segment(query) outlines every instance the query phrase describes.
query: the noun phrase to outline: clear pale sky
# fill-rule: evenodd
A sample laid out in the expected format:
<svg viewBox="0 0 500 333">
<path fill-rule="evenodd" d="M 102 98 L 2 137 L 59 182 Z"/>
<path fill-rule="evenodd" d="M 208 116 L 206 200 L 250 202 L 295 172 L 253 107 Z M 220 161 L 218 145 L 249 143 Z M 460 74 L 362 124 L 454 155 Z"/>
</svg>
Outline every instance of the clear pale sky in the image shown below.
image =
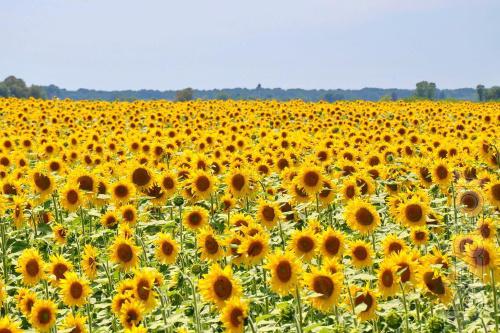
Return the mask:
<svg viewBox="0 0 500 333">
<path fill-rule="evenodd" d="M 105 89 L 177 89 L 189 86 L 202 89 L 241 87 L 253 88 L 260 82 L 263 87 L 304 88 L 360 88 L 365 87 L 412 88 L 418 80 L 432 80 L 441 88 L 475 87 L 480 82 L 487 86 L 500 84 L 500 0 L 207 0 L 0 0 L 0 80 L 11 74 L 25 79 L 28 84 L 53 84 L 70 89 L 84 88 Z"/>
</svg>

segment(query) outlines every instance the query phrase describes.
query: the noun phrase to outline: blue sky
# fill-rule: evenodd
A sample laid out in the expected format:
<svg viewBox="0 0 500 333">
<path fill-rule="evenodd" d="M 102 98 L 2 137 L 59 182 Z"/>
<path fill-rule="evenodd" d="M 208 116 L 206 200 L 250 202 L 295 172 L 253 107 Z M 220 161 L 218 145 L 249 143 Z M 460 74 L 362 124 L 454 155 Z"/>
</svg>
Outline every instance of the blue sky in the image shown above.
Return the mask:
<svg viewBox="0 0 500 333">
<path fill-rule="evenodd" d="M 0 79 L 11 74 L 24 78 L 28 83 L 53 84 L 70 89 L 80 88 L 109 89 L 176 89 L 189 86 L 202 89 L 240 87 L 254 88 L 260 81 L 263 87 L 304 88 L 336 88 L 389 87 L 412 88 L 418 80 L 433 80 L 442 88 L 472 87 L 481 82 L 488 86 L 500 83 L 500 0 L 262 0 L 137 0 L 0 0 Z"/>
</svg>

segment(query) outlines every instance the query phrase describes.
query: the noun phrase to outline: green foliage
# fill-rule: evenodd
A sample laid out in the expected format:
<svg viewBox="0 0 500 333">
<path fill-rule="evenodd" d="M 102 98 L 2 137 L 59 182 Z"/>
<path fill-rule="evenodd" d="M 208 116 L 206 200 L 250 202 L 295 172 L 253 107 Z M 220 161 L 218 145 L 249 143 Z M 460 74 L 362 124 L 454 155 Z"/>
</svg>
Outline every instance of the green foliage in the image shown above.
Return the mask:
<svg viewBox="0 0 500 333">
<path fill-rule="evenodd" d="M 14 76 L 9 76 L 2 82 L 0 82 L 0 97 L 8 97 L 27 98 L 31 97 L 41 99 L 48 97 L 45 91 L 42 87 L 34 85 L 28 87 L 24 81 L 24 80 L 17 78 Z"/>
<path fill-rule="evenodd" d="M 415 96 L 421 99 L 428 99 L 432 100 L 436 99 L 437 93 L 436 85 L 434 82 L 422 81 L 416 84 Z"/>
<path fill-rule="evenodd" d="M 176 101 L 189 101 L 193 99 L 193 89 L 191 88 L 187 88 L 177 91 L 176 96 Z"/>
</svg>

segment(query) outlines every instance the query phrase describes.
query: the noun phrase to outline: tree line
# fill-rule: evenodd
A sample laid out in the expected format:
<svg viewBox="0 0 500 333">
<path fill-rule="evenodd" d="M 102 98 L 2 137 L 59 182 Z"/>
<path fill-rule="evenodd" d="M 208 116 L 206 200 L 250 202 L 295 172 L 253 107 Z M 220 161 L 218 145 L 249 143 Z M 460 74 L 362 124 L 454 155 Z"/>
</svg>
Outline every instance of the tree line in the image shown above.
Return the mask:
<svg viewBox="0 0 500 333">
<path fill-rule="evenodd" d="M 352 89 L 295 89 L 265 88 L 259 83 L 255 89 L 242 88 L 220 89 L 201 90 L 189 88 L 163 91 L 157 90 L 133 90 L 107 91 L 88 89 L 69 90 L 52 85 L 46 86 L 32 85 L 28 87 L 22 79 L 10 76 L 0 83 L 0 97 L 37 98 L 52 98 L 82 100 L 105 100 L 109 101 L 120 100 L 132 101 L 140 99 L 147 100 L 153 100 L 162 99 L 176 101 L 187 101 L 195 99 L 212 100 L 275 100 L 284 101 L 298 99 L 306 101 L 322 101 L 332 102 L 343 100 L 366 100 L 370 101 L 389 100 L 413 100 L 417 99 L 438 100 L 444 100 L 449 99 L 479 101 L 500 100 L 500 87 L 495 86 L 490 88 L 480 85 L 475 88 L 447 89 L 439 89 L 434 82 L 422 81 L 417 83 L 415 89 L 390 89 L 374 88 Z"/>
</svg>

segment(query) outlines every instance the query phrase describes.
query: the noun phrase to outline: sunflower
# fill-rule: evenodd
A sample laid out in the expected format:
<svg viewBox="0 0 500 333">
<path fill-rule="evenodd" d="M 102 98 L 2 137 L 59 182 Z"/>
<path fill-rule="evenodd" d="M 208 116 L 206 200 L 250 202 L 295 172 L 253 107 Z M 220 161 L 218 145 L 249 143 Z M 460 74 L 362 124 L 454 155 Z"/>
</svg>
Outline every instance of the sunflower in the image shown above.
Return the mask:
<svg viewBox="0 0 500 333">
<path fill-rule="evenodd" d="M 231 169 L 227 174 L 226 179 L 226 183 L 228 186 L 230 192 L 233 196 L 237 198 L 249 196 L 253 190 L 253 180 L 251 172 L 247 170 L 243 169 Z"/>
<path fill-rule="evenodd" d="M 236 204 L 236 202 L 234 198 L 229 194 L 224 194 L 220 199 L 220 205 L 223 212 L 228 212 L 234 208 Z"/>
<path fill-rule="evenodd" d="M 29 318 L 32 310 L 33 306 L 37 300 L 37 296 L 35 292 L 31 290 L 25 288 L 21 288 L 18 292 L 17 297 L 16 295 L 17 303 L 17 307 L 26 318 Z"/>
<path fill-rule="evenodd" d="M 122 220 L 132 226 L 134 226 L 137 222 L 137 210 L 135 206 L 133 205 L 125 205 L 120 208 L 120 214 L 122 218 Z"/>
<path fill-rule="evenodd" d="M 247 227 L 252 224 L 254 224 L 254 220 L 253 219 L 250 215 L 246 215 L 242 213 L 236 213 L 230 217 L 230 225 L 231 225 L 237 228 L 246 227 Z"/>
<path fill-rule="evenodd" d="M 242 236 L 239 234 L 235 232 L 231 232 L 224 242 L 228 251 L 227 251 L 231 258 L 231 263 L 235 265 L 239 265 L 242 264 L 245 258 L 240 252 L 240 247 L 242 243 Z"/>
<path fill-rule="evenodd" d="M 30 322 L 32 326 L 41 332 L 47 332 L 51 330 L 55 326 L 56 322 L 57 310 L 57 305 L 53 301 L 49 300 L 37 300 L 33 305 L 30 317 Z"/>
<path fill-rule="evenodd" d="M 62 189 L 60 194 L 61 196 L 61 205 L 67 210 L 71 212 L 73 212 L 77 210 L 83 203 L 83 196 L 78 188 L 79 187 L 74 187 L 67 185 Z"/>
<path fill-rule="evenodd" d="M 89 244 L 86 244 L 83 250 L 81 261 L 81 266 L 84 273 L 88 278 L 92 280 L 96 278 L 97 274 L 98 260 L 97 255 L 98 257 L 98 249 L 93 246 Z"/>
<path fill-rule="evenodd" d="M 357 317 L 362 321 L 367 321 L 376 318 L 376 310 L 378 305 L 377 296 L 375 292 L 371 290 L 367 287 L 361 288 L 357 286 L 352 285 L 349 289 L 349 293 L 352 300 L 352 311 L 356 313 Z"/>
<path fill-rule="evenodd" d="M 499 249 L 492 242 L 476 239 L 472 244 L 467 244 L 465 247 L 466 249 L 464 258 L 468 265 L 471 272 L 472 272 L 482 280 L 489 282 L 490 276 L 490 270 L 498 270 L 498 257 Z"/>
<path fill-rule="evenodd" d="M 472 235 L 468 235 L 458 234 L 460 235 L 455 235 L 452 240 L 453 248 L 453 252 L 456 256 L 461 257 L 465 256 L 466 250 L 466 246 L 470 244 L 473 244 L 476 240 L 477 242 L 477 238 Z"/>
<path fill-rule="evenodd" d="M 139 247 L 136 246 L 131 239 L 127 239 L 122 237 L 116 237 L 112 244 L 109 248 L 111 260 L 115 263 L 119 265 L 121 269 L 127 271 L 137 266 L 139 260 L 138 255 L 140 251 Z"/>
<path fill-rule="evenodd" d="M 111 185 L 111 195 L 114 202 L 119 203 L 125 203 L 131 200 L 131 199 L 135 194 L 135 189 L 133 186 L 126 182 L 122 181 L 118 181 Z"/>
<path fill-rule="evenodd" d="M 217 307 L 222 308 L 224 307 L 226 301 L 233 297 L 240 297 L 242 293 L 240 285 L 233 278 L 231 267 L 227 266 L 222 269 L 218 264 L 213 264 L 210 268 L 208 273 L 203 276 L 198 285 L 202 296 L 205 300 L 216 305 Z"/>
<path fill-rule="evenodd" d="M 226 301 L 226 304 L 222 310 L 220 317 L 220 320 L 224 326 L 226 332 L 231 333 L 243 333 L 246 320 L 248 316 L 248 305 L 246 301 L 244 301 L 237 297 L 234 297 Z"/>
<path fill-rule="evenodd" d="M 313 231 L 309 229 L 303 230 L 294 230 L 291 236 L 291 238 L 288 246 L 290 251 L 292 251 L 296 257 L 304 261 L 309 262 L 315 255 L 317 251 L 318 245 L 317 238 Z"/>
<path fill-rule="evenodd" d="M 416 280 L 417 264 L 411 254 L 406 251 L 391 255 L 387 260 L 393 265 L 397 267 L 397 273 L 400 279 L 400 282 L 404 284 L 409 283 L 415 283 Z"/>
<path fill-rule="evenodd" d="M 132 283 L 134 287 L 134 293 L 135 299 L 139 300 L 142 304 L 146 313 L 154 309 L 156 305 L 156 293 L 154 290 L 154 286 L 155 278 L 151 271 L 142 269 L 134 271 L 134 278 Z"/>
<path fill-rule="evenodd" d="M 120 321 L 122 325 L 125 329 L 130 329 L 134 327 L 134 326 L 138 326 L 143 319 L 144 311 L 143 305 L 137 300 L 133 299 L 129 299 L 121 305 L 120 314 Z"/>
<path fill-rule="evenodd" d="M 429 238 L 429 234 L 428 230 L 424 227 L 417 227 L 411 229 L 411 238 L 412 242 L 416 245 L 424 245 L 428 242 Z"/>
<path fill-rule="evenodd" d="M 317 269 L 316 267 L 312 267 L 310 273 L 306 273 L 304 277 L 305 284 L 310 292 L 315 293 L 315 295 L 309 296 L 308 299 L 313 307 L 323 312 L 330 312 L 333 308 L 333 306 L 338 304 L 343 283 L 343 276 L 341 273 L 331 274 L 329 271 Z"/>
<path fill-rule="evenodd" d="M 155 244 L 156 245 L 155 252 L 156 257 L 159 262 L 165 264 L 171 264 L 175 263 L 179 251 L 179 247 L 177 243 L 169 234 L 163 233 L 158 233 L 156 237 Z"/>
<path fill-rule="evenodd" d="M 336 194 L 335 185 L 329 180 L 325 178 L 324 180 L 323 178 L 323 184 L 322 188 L 318 194 L 318 198 L 321 203 L 323 206 L 327 206 L 331 203 L 332 203 L 335 198 Z"/>
<path fill-rule="evenodd" d="M 446 161 L 442 159 L 439 159 L 433 164 L 432 169 L 432 176 L 433 182 L 443 187 L 447 186 L 451 183 L 453 176 L 452 171 L 450 167 Z"/>
<path fill-rule="evenodd" d="M 455 198 L 455 204 L 461 211 L 463 213 L 468 216 L 476 216 L 482 211 L 483 207 L 483 196 L 480 190 L 470 188 L 466 189 L 459 190 Z"/>
<path fill-rule="evenodd" d="M 322 233 L 319 241 L 320 245 L 319 247 L 322 255 L 328 258 L 336 257 L 341 258 L 343 254 L 345 247 L 345 236 L 339 231 L 333 229 L 330 227 Z"/>
<path fill-rule="evenodd" d="M 491 218 L 487 218 L 483 219 L 479 219 L 477 222 L 476 229 L 476 233 L 484 240 L 491 240 L 495 239 L 496 233 L 496 225 L 495 221 Z"/>
<path fill-rule="evenodd" d="M 276 252 L 268 256 L 268 263 L 263 267 L 270 271 L 271 277 L 270 285 L 272 290 L 281 296 L 285 296 L 289 294 L 294 294 L 299 283 L 302 270 L 296 259 L 289 253 Z"/>
<path fill-rule="evenodd" d="M 188 180 L 188 185 L 191 189 L 191 191 L 198 200 L 203 200 L 209 198 L 214 190 L 215 179 L 212 175 L 205 171 L 201 170 L 195 170 L 190 176 Z"/>
<path fill-rule="evenodd" d="M 356 267 L 359 268 L 367 267 L 371 265 L 373 261 L 374 254 L 372 248 L 370 244 L 364 241 L 360 240 L 356 240 L 349 245 L 348 255 L 350 255 L 352 264 Z"/>
<path fill-rule="evenodd" d="M 47 271 L 52 277 L 51 281 L 53 285 L 58 286 L 61 280 L 65 278 L 65 274 L 73 270 L 73 265 L 70 261 L 66 259 L 61 255 L 50 255 L 50 262 L 47 267 Z"/>
<path fill-rule="evenodd" d="M 347 223 L 351 229 L 356 230 L 363 234 L 367 234 L 372 232 L 379 226 L 381 221 L 379 216 L 374 206 L 369 203 L 357 198 L 349 201 L 346 207 L 345 214 L 345 218 Z"/>
<path fill-rule="evenodd" d="M 332 274 L 338 273 L 342 273 L 344 270 L 344 268 L 342 264 L 339 260 L 338 258 L 334 257 L 335 258 L 327 259 L 325 260 L 322 265 L 322 269 L 323 269 L 330 272 Z"/>
<path fill-rule="evenodd" d="M 31 174 L 32 187 L 37 194 L 39 195 L 41 200 L 46 198 L 51 195 L 55 187 L 55 182 L 52 176 L 42 168 L 38 167 L 33 170 Z"/>
<path fill-rule="evenodd" d="M 431 266 L 424 265 L 426 266 L 420 268 L 418 274 L 418 283 L 424 295 L 427 295 L 433 298 L 437 301 L 441 303 L 446 304 L 450 303 L 452 299 L 452 293 L 447 278 L 439 270 L 434 268 Z"/>
<path fill-rule="evenodd" d="M 174 193 L 175 194 L 177 187 L 177 178 L 175 174 L 170 172 L 165 172 L 160 178 L 160 184 L 164 191 L 167 197 L 172 197 Z"/>
<path fill-rule="evenodd" d="M 274 227 L 283 217 L 283 215 L 279 208 L 278 204 L 274 202 L 268 202 L 260 200 L 258 205 L 257 214 L 258 219 L 265 227 L 270 228 Z"/>
<path fill-rule="evenodd" d="M 221 258 L 224 254 L 224 252 L 220 242 L 210 227 L 204 227 L 200 232 L 197 237 L 198 251 L 201 252 L 201 260 L 211 260 L 216 261 Z"/>
<path fill-rule="evenodd" d="M 384 297 L 388 297 L 393 296 L 398 292 L 399 288 L 399 277 L 397 273 L 397 266 L 393 266 L 391 262 L 387 260 L 382 262 L 378 270 L 377 276 L 378 284 L 378 290 Z"/>
<path fill-rule="evenodd" d="M 291 195 L 293 199 L 293 203 L 304 203 L 309 202 L 312 198 L 308 193 L 304 191 L 302 187 L 301 188 L 298 181 L 295 177 L 294 179 L 289 185 L 289 189 L 288 191 L 290 195 Z"/>
<path fill-rule="evenodd" d="M 153 178 L 151 171 L 144 165 L 135 162 L 128 167 L 129 171 L 129 179 L 130 183 L 134 184 L 138 189 L 143 189 L 148 187 L 151 185 Z"/>
<path fill-rule="evenodd" d="M 342 195 L 343 200 L 346 202 L 360 195 L 360 191 L 357 185 L 355 180 L 351 178 L 348 178 L 343 181 L 342 186 L 340 191 Z"/>
<path fill-rule="evenodd" d="M 60 224 L 56 224 L 52 229 L 55 242 L 60 245 L 63 245 L 67 243 L 68 230 L 63 226 Z"/>
<path fill-rule="evenodd" d="M 427 204 L 423 202 L 418 197 L 414 197 L 401 203 L 398 208 L 398 218 L 401 223 L 406 226 L 410 227 L 425 226 L 427 220 L 427 216 L 429 212 L 429 208 Z"/>
<path fill-rule="evenodd" d="M 103 227 L 108 228 L 112 228 L 116 226 L 118 224 L 119 220 L 118 214 L 114 211 L 107 211 L 105 214 L 101 215 L 100 222 Z"/>
<path fill-rule="evenodd" d="M 384 239 L 382 243 L 382 246 L 384 250 L 384 256 L 388 256 L 392 254 L 396 254 L 403 251 L 406 251 L 408 247 L 405 241 L 392 234 L 388 234 Z"/>
<path fill-rule="evenodd" d="M 8 317 L 1 317 L 0 320 L 0 332 L 5 333 L 20 333 L 24 332 L 19 328 L 21 324 L 12 320 Z"/>
<path fill-rule="evenodd" d="M 208 211 L 201 207 L 197 206 L 193 206 L 188 208 L 183 217 L 183 225 L 192 230 L 199 230 L 206 226 L 208 222 Z"/>
<path fill-rule="evenodd" d="M 260 234 L 258 233 L 253 236 L 248 236 L 244 238 L 239 248 L 240 253 L 244 255 L 244 263 L 250 266 L 253 266 L 260 263 L 267 254 L 269 250 L 269 238 L 267 234 L 264 233 Z"/>
<path fill-rule="evenodd" d="M 491 181 L 485 185 L 487 197 L 490 204 L 499 209 L 500 209 L 500 179 L 491 180 Z"/>
<path fill-rule="evenodd" d="M 80 307 L 86 304 L 87 298 L 91 293 L 91 289 L 87 280 L 78 276 L 75 272 L 67 272 L 64 277 L 60 282 L 61 294 L 63 303 L 69 307 L 74 306 Z"/>
<path fill-rule="evenodd" d="M 124 333 L 148 333 L 148 331 L 145 327 L 141 326 L 133 326 L 129 329 L 125 329 Z"/>
<path fill-rule="evenodd" d="M 298 182 L 298 184 L 305 192 L 311 196 L 315 196 L 317 194 L 322 190 L 323 184 L 323 177 L 320 168 L 315 166 L 304 166 L 299 169 L 296 179 Z"/>
<path fill-rule="evenodd" d="M 16 271 L 22 275 L 23 282 L 25 285 L 32 286 L 36 284 L 41 280 L 45 278 L 45 264 L 40 254 L 37 249 L 30 248 L 24 250 L 18 260 L 18 263 Z"/>
<path fill-rule="evenodd" d="M 75 314 L 69 313 L 65 318 L 63 324 L 63 328 L 68 331 L 71 332 L 87 333 L 86 321 L 86 317 L 82 316 L 79 314 L 73 315 Z"/>
</svg>

